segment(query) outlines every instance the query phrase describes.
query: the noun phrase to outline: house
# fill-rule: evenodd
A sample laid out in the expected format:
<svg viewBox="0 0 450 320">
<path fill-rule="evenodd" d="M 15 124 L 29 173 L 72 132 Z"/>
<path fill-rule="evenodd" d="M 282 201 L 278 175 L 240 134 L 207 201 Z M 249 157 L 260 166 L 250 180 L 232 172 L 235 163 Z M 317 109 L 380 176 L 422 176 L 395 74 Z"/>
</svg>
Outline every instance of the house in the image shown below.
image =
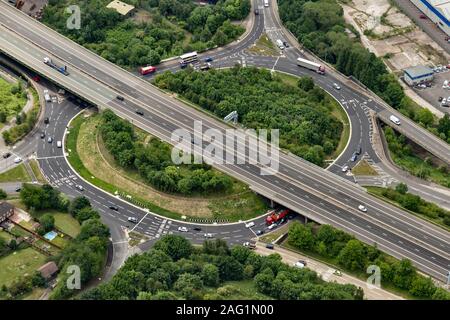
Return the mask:
<svg viewBox="0 0 450 320">
<path fill-rule="evenodd" d="M 125 3 L 121 1 L 115 0 L 111 2 L 105 7 L 110 8 L 116 10 L 118 13 L 124 16 L 131 15 L 134 11 L 135 7 L 126 3 Z"/>
<path fill-rule="evenodd" d="M 0 223 L 2 223 L 3 222 L 14 214 L 14 206 L 7 202 L 3 202 L 5 201 L 1 202 L 0 203 Z"/>
<path fill-rule="evenodd" d="M 51 261 L 43 265 L 39 268 L 37 270 L 42 276 L 45 280 L 48 280 L 52 278 L 59 270 L 55 262 Z"/>
</svg>

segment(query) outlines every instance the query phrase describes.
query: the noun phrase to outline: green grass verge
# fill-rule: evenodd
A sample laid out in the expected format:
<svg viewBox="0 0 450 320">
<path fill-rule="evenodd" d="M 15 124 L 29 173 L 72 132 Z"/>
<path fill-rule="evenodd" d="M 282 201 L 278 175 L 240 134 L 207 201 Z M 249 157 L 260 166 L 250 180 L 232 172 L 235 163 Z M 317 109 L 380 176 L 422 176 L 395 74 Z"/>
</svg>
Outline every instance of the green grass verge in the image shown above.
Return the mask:
<svg viewBox="0 0 450 320">
<path fill-rule="evenodd" d="M 27 249 L 18 250 L 0 259 L 0 287 L 4 285 L 9 286 L 13 282 L 22 276 L 27 274 L 31 274 L 38 268 L 45 263 L 47 257 L 32 248 L 25 248 Z"/>
<path fill-rule="evenodd" d="M 32 180 L 25 168 L 26 167 L 22 164 L 19 165 L 5 172 L 0 174 L 0 182 L 29 182 Z"/>
<path fill-rule="evenodd" d="M 358 164 L 354 167 L 351 169 L 352 174 L 359 176 L 376 176 L 379 174 L 378 173 L 366 160 L 362 160 L 358 162 Z"/>
<path fill-rule="evenodd" d="M 382 192 L 384 188 L 378 187 L 368 186 L 364 188 L 366 188 L 369 194 L 370 194 L 403 210 L 422 219 L 432 223 L 447 230 L 448 231 L 450 231 L 450 227 L 445 224 L 444 225 L 443 218 L 438 217 L 436 218 L 432 218 L 427 216 L 407 209 L 403 207 L 397 202 L 382 195 Z"/>
</svg>

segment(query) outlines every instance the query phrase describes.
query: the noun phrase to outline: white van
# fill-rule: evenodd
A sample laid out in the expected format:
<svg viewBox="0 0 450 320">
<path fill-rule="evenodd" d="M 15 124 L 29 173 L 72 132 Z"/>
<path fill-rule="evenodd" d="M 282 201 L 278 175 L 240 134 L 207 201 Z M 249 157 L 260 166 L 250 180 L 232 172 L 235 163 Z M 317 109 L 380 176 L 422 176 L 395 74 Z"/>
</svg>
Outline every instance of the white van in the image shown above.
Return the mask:
<svg viewBox="0 0 450 320">
<path fill-rule="evenodd" d="M 400 119 L 393 115 L 391 115 L 389 119 L 391 119 L 389 120 L 397 125 L 400 125 Z"/>
<path fill-rule="evenodd" d="M 62 142 L 61 141 L 57 141 L 57 147 L 60 148 L 62 147 Z"/>
<path fill-rule="evenodd" d="M 277 38 L 276 43 L 280 50 L 283 50 L 285 48 L 283 43 L 279 38 L 278 40 Z"/>
</svg>

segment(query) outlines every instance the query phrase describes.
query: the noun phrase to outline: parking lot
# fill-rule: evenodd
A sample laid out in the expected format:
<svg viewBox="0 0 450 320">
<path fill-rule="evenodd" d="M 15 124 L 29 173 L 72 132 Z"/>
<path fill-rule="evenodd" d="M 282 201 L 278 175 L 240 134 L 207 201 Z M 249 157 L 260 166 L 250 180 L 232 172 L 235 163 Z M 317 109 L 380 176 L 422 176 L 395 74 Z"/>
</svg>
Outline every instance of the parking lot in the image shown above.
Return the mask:
<svg viewBox="0 0 450 320">
<path fill-rule="evenodd" d="M 433 106 L 440 111 L 446 113 L 450 113 L 450 101 L 447 105 L 443 105 L 439 100 L 444 99 L 447 101 L 450 97 L 450 69 L 444 68 L 439 72 L 434 72 L 434 78 L 430 85 L 432 86 L 416 86 L 412 89 L 425 100 L 429 102 Z M 449 85 L 444 88 L 443 89 L 443 85 L 446 80 L 449 82 Z"/>
</svg>

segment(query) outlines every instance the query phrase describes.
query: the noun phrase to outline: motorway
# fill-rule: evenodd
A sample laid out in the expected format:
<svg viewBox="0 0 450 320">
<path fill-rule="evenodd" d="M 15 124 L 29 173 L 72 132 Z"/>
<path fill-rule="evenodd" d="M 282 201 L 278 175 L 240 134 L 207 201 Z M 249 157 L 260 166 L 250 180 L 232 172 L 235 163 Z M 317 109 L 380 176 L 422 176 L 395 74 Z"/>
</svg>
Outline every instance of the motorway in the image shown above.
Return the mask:
<svg viewBox="0 0 450 320">
<path fill-rule="evenodd" d="M 339 177 L 293 156 L 282 154 L 280 161 L 280 172 L 273 176 L 260 176 L 258 166 L 248 164 L 242 165 L 218 165 L 219 169 L 247 183 L 256 191 L 276 201 L 321 223 L 329 223 L 354 235 L 367 243 L 377 243 L 378 247 L 398 257 L 409 257 L 421 270 L 443 280 L 449 266 L 450 239 L 448 233 L 436 227 L 367 195 L 362 189 Z M 0 34 L 2 50 L 11 54 L 34 70 L 102 107 L 108 106 L 121 116 L 131 121 L 138 126 L 168 142 L 174 129 L 181 128 L 192 130 L 193 120 L 201 119 L 205 128 L 226 129 L 225 125 L 167 96 L 157 89 L 67 40 L 11 8 L 6 8 L 0 12 L 2 27 Z M 41 62 L 44 56 L 51 56 L 55 61 L 64 60 L 69 66 L 70 76 L 66 77 L 55 72 Z M 341 94 L 362 98 L 354 106 L 360 103 L 383 113 L 382 107 L 377 105 L 374 101 L 342 85 Z M 156 216 L 133 207 L 130 211 L 141 219 L 136 228 L 143 228 L 144 232 L 150 230 L 151 222 Z M 284 66 L 287 70 L 300 69 L 287 59 L 280 58 L 276 67 Z M 218 229 L 217 233 L 237 230 L 235 225 L 207 227 Z M 105 196 L 93 187 L 84 191 L 90 197 Z M 60 169 L 61 175 L 70 177 L 70 173 L 61 162 L 54 165 Z M 56 161 L 62 157 L 46 155 L 39 161 Z M 362 213 L 355 208 L 362 202 L 368 209 L 368 213 Z M 126 214 L 126 204 L 115 199 L 124 209 L 120 208 L 121 214 Z M 125 101 L 121 102 L 114 98 L 119 93 L 125 97 Z M 137 109 L 142 110 L 146 116 L 141 117 L 134 114 Z M 99 203 L 107 206 L 102 198 L 97 198 Z M 245 231 L 251 236 L 251 231 L 238 224 Z M 173 228 L 182 223 L 172 221 Z M 8 24 L 12 33 L 2 26 Z M 169 223 L 166 218 L 163 231 Z M 42 49 L 52 50 L 52 54 Z M 24 39 L 33 39 L 32 43 Z M 103 212 L 102 217 L 109 215 Z M 8 6 L 2 2 L 0 6 Z"/>
</svg>

